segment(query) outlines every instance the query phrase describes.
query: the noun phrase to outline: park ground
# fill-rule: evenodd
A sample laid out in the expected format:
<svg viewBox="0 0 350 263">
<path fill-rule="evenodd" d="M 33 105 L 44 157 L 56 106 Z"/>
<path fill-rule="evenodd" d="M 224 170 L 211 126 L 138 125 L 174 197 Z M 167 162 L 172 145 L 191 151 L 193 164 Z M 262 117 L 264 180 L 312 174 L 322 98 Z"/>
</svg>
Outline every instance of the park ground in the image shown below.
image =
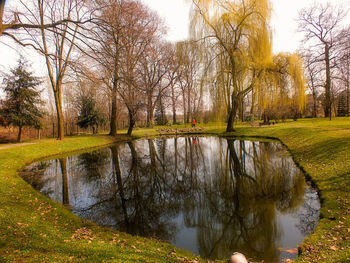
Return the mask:
<svg viewBox="0 0 350 263">
<path fill-rule="evenodd" d="M 190 253 L 156 240 L 132 236 L 114 230 L 103 228 L 75 216 L 65 207 L 41 195 L 19 177 L 17 173 L 23 166 L 41 158 L 101 147 L 117 142 L 129 140 L 127 136 L 119 135 L 115 138 L 103 135 L 93 136 L 84 136 L 68 137 L 63 141 L 46 139 L 16 146 L 2 145 L 0 149 L 0 262 L 206 262 Z M 202 125 L 204 129 L 201 133 L 208 134 L 248 137 L 260 137 L 275 138 L 286 145 L 295 160 L 305 171 L 319 189 L 322 202 L 321 219 L 315 233 L 306 238 L 299 248 L 300 255 L 295 262 L 350 262 L 350 118 L 336 118 L 331 121 L 324 119 L 306 119 L 275 124 L 270 126 L 254 127 L 248 124 L 238 124 L 234 133 L 226 134 L 224 124 L 210 124 Z M 135 129 L 134 138 L 155 136 L 160 133 L 156 129 Z"/>
</svg>

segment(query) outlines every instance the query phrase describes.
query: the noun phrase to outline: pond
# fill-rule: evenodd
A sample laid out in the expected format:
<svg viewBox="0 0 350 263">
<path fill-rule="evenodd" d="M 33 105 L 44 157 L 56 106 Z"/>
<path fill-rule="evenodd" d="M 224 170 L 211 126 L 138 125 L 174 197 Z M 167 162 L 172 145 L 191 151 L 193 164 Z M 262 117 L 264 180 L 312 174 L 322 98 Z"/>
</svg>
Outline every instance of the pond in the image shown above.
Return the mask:
<svg viewBox="0 0 350 263">
<path fill-rule="evenodd" d="M 22 177 L 41 193 L 69 207 L 75 214 L 104 226 L 110 227 L 136 235 L 155 238 L 169 242 L 180 248 L 186 249 L 207 259 L 227 259 L 232 252 L 239 251 L 253 259 L 268 262 L 281 262 L 287 258 L 294 259 L 297 255 L 297 245 L 316 228 L 319 217 L 320 204 L 317 192 L 305 179 L 304 175 L 281 144 L 273 142 L 244 141 L 231 138 L 207 137 L 180 137 L 139 140 L 114 145 L 107 148 L 62 158 L 34 163 L 26 167 L 21 173 Z"/>
</svg>

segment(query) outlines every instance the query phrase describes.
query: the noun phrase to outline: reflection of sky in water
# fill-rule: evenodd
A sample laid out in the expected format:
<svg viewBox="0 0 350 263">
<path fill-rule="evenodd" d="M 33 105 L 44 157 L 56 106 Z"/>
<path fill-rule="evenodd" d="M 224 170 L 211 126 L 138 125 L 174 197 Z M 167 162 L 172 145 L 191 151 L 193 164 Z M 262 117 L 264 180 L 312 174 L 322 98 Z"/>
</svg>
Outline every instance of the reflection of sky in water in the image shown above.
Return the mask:
<svg viewBox="0 0 350 263">
<path fill-rule="evenodd" d="M 313 231 L 318 219 L 320 207 L 316 191 L 305 184 L 304 178 L 286 151 L 280 144 L 276 143 L 242 141 L 212 137 L 198 137 L 195 145 L 192 138 L 141 140 L 67 158 L 32 164 L 26 170 L 33 170 L 35 175 L 24 173 L 23 177 L 42 193 L 59 202 L 68 202 L 73 212 L 80 216 L 102 225 L 120 229 L 133 234 L 156 237 L 169 241 L 177 247 L 186 249 L 207 258 L 226 258 L 237 249 L 258 260 L 263 259 L 267 262 L 277 262 L 284 258 L 295 258 L 286 250 L 295 248 L 305 237 Z M 67 167 L 62 174 L 62 167 Z"/>
<path fill-rule="evenodd" d="M 172 220 L 177 226 L 177 232 L 172 242 L 176 247 L 185 249 L 190 251 L 195 254 L 199 254 L 199 250 L 197 244 L 197 233 L 196 228 L 186 227 L 184 223 L 183 215 L 180 211 L 179 215 Z"/>
</svg>

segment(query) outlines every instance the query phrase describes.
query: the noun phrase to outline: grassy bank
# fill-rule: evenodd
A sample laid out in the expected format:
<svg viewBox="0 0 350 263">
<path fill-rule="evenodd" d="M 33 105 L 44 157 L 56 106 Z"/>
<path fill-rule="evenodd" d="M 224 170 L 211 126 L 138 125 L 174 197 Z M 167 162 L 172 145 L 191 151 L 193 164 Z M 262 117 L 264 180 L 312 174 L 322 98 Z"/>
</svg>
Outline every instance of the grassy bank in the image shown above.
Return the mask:
<svg viewBox="0 0 350 263">
<path fill-rule="evenodd" d="M 189 253 L 175 249 L 171 246 L 157 241 L 134 237 L 108 229 L 104 229 L 75 216 L 63 206 L 53 202 L 39 194 L 20 178 L 16 174 L 18 169 L 34 160 L 52 155 L 105 145 L 115 142 L 112 138 L 105 136 L 70 137 L 61 142 L 54 140 L 45 140 L 36 144 L 0 150 L 0 262 L 110 262 L 180 262 L 186 259 L 190 261 L 195 259 Z M 240 125 L 235 132 L 229 135 L 244 136 L 257 136 L 278 138 L 288 147 L 296 161 L 303 167 L 320 189 L 323 202 L 321 214 L 322 218 L 316 232 L 307 238 L 301 246 L 302 253 L 296 262 L 350 262 L 350 192 L 350 118 L 339 118 L 332 121 L 321 119 L 282 123 L 268 127 L 251 127 L 247 125 Z M 225 125 L 211 124 L 206 126 L 204 133 L 223 134 Z M 158 133 L 154 130 L 137 129 L 133 135 L 137 136 L 154 135 Z M 122 140 L 126 138 L 119 137 L 115 140 Z"/>
<path fill-rule="evenodd" d="M 67 138 L 62 142 L 52 139 L 40 141 L 40 143 L 0 150 L 0 262 L 178 262 L 184 259 L 195 259 L 190 253 L 176 249 L 170 245 L 156 241 L 132 236 L 112 230 L 99 227 L 75 216 L 65 207 L 48 199 L 37 192 L 17 175 L 17 171 L 26 164 L 43 157 L 106 145 L 126 139 L 124 136 L 113 139 L 107 136 L 88 136 Z"/>
<path fill-rule="evenodd" d="M 350 118 L 338 118 L 331 121 L 324 119 L 319 119 L 315 120 L 311 119 L 285 123 L 267 127 L 239 127 L 234 134 L 241 136 L 259 136 L 274 137 L 280 139 L 289 149 L 295 159 L 304 169 L 316 184 L 320 191 L 322 201 L 321 220 L 317 228 L 315 233 L 308 237 L 300 246 L 301 256 L 295 261 L 300 262 L 350 262 Z"/>
</svg>

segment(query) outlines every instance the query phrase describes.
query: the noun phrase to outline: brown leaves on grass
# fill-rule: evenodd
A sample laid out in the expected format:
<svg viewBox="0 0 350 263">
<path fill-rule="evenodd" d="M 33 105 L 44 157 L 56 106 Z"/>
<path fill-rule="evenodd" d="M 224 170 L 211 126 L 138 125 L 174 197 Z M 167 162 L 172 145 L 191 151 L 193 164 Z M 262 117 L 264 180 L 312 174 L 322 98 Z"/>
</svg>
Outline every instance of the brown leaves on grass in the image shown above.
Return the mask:
<svg viewBox="0 0 350 263">
<path fill-rule="evenodd" d="M 284 252 L 286 252 L 292 254 L 298 254 L 298 249 L 296 248 L 289 248 L 291 249 L 285 248 L 279 248 L 279 251 Z"/>
<path fill-rule="evenodd" d="M 186 128 L 178 129 L 166 128 L 155 130 L 161 134 L 170 134 L 185 133 L 189 133 L 200 132 L 205 130 L 205 128 L 201 127 L 197 127 L 195 128 Z"/>
<path fill-rule="evenodd" d="M 137 248 L 136 246 L 132 245 L 131 244 L 131 248 L 133 248 L 136 253 L 142 253 L 142 251 L 138 249 Z"/>
<path fill-rule="evenodd" d="M 182 262 L 191 263 L 199 263 L 199 261 L 195 260 L 191 260 L 186 257 L 181 257 L 176 255 L 176 250 L 174 249 L 172 250 L 167 254 L 170 256 L 176 257 L 176 259 Z"/>
<path fill-rule="evenodd" d="M 72 234 L 71 240 L 77 240 L 75 239 L 82 240 L 87 240 L 88 242 L 89 243 L 97 237 L 94 234 L 93 236 L 92 230 L 91 230 L 87 228 L 83 227 L 78 229 L 77 229 L 73 235 Z"/>
<path fill-rule="evenodd" d="M 337 247 L 333 245 L 333 246 L 330 247 L 331 250 L 336 251 L 339 249 Z"/>
</svg>

